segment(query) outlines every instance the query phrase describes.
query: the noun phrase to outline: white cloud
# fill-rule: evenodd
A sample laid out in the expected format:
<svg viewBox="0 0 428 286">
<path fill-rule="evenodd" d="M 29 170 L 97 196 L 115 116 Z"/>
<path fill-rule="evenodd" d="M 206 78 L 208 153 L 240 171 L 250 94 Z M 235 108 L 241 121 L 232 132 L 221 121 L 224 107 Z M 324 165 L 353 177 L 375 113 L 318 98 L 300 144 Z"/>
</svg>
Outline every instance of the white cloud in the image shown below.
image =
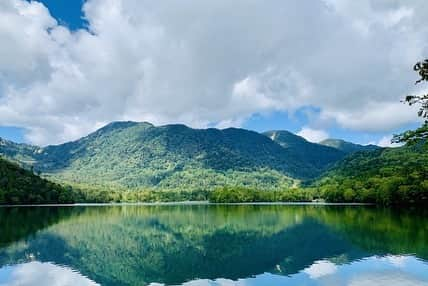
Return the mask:
<svg viewBox="0 0 428 286">
<path fill-rule="evenodd" d="M 420 280 L 413 277 L 405 273 L 400 272 L 396 271 L 387 271 L 379 273 L 369 273 L 352 277 L 347 285 L 352 286 L 364 286 L 368 285 L 375 286 L 381 286 L 385 285 L 396 286 L 400 286 L 404 285 L 409 286 L 418 286 L 425 285 L 427 281 Z"/>
<path fill-rule="evenodd" d="M 401 143 L 392 143 L 393 136 L 391 135 L 387 135 L 389 136 L 384 136 L 378 141 L 373 144 L 381 147 L 396 147 L 403 146 L 403 144 Z"/>
<path fill-rule="evenodd" d="M 70 269 L 52 264 L 52 263 L 31 262 L 13 266 L 10 271 L 6 269 L 2 276 L 3 280 L 5 284 L 0 283 L 0 286 L 24 286 L 39 285 L 62 286 L 80 285 L 83 286 L 94 286 L 99 285 L 78 273 Z"/>
<path fill-rule="evenodd" d="M 335 120 L 339 125 L 353 130 L 374 131 L 391 130 L 416 119 L 416 113 L 398 102 L 402 97 L 413 89 L 415 76 L 411 70 L 413 63 L 427 55 L 427 19 L 424 14 L 428 6 L 426 1 L 347 0 L 283 1 L 232 1 L 222 0 L 199 3 L 189 0 L 173 2 L 138 0 L 88 0 L 84 7 L 84 13 L 89 25 L 89 30 L 70 31 L 56 22 L 43 5 L 36 1 L 2 0 L 0 6 L 0 125 L 22 126 L 29 130 L 27 137 L 31 142 L 41 144 L 61 142 L 79 137 L 112 120 L 147 120 L 156 124 L 176 122 L 202 127 L 217 123 L 221 126 L 239 125 L 252 114 L 280 110 L 293 111 L 300 107 L 311 106 L 321 109 L 321 119 Z"/>
<path fill-rule="evenodd" d="M 329 138 L 329 134 L 326 131 L 322 130 L 312 129 L 308 127 L 304 127 L 296 134 L 298 135 L 305 138 L 306 140 L 317 143 Z"/>
<path fill-rule="evenodd" d="M 338 270 L 337 266 L 333 263 L 329 261 L 325 260 L 321 260 L 314 263 L 312 265 L 302 271 L 309 275 L 311 279 L 316 279 L 329 275 L 333 274 Z"/>
<path fill-rule="evenodd" d="M 321 119 L 326 120 L 332 119 L 336 121 L 340 126 L 354 130 L 363 131 L 370 131 L 374 132 L 379 131 L 392 130 L 404 124 L 408 124 L 419 120 L 415 118 L 418 106 L 409 107 L 398 101 L 399 102 L 369 102 L 360 106 L 362 109 L 350 110 L 350 111 L 335 109 L 336 110 L 327 109 L 323 110 L 320 115 Z"/>
<path fill-rule="evenodd" d="M 384 258 L 396 267 L 400 268 L 404 268 L 411 258 L 410 256 L 400 255 L 389 255 Z"/>
</svg>

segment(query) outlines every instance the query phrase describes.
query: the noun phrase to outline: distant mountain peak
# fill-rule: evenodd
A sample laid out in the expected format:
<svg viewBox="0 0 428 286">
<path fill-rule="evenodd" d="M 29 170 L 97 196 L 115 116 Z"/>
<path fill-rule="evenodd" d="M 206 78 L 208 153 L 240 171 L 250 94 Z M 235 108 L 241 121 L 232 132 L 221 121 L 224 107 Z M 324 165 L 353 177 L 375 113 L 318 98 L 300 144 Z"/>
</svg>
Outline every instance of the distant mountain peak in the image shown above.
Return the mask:
<svg viewBox="0 0 428 286">
<path fill-rule="evenodd" d="M 319 144 L 337 149 L 342 151 L 346 153 L 351 153 L 359 151 L 366 151 L 375 150 L 381 148 L 381 147 L 374 145 L 363 145 L 350 142 L 340 139 L 329 138 L 320 142 L 319 143 Z"/>
<path fill-rule="evenodd" d="M 290 145 L 291 144 L 300 144 L 309 143 L 307 140 L 302 137 L 295 134 L 289 131 L 283 130 L 270 130 L 272 131 L 267 131 L 263 133 L 262 134 L 268 137 L 272 140 L 284 147 L 286 147 Z"/>
<path fill-rule="evenodd" d="M 286 136 L 299 137 L 299 136 L 289 131 L 283 130 L 271 130 L 273 131 L 268 131 L 263 133 L 270 138 L 270 139 L 274 141 L 278 139 L 282 136 Z M 305 138 L 300 138 L 303 139 Z"/>
<path fill-rule="evenodd" d="M 85 138 L 89 138 L 92 136 L 98 136 L 102 134 L 114 132 L 121 130 L 126 130 L 126 129 L 138 126 L 145 128 L 152 127 L 154 127 L 154 125 L 148 122 L 144 122 L 124 121 L 113 121 L 102 127 L 90 134 L 84 137 Z"/>
<path fill-rule="evenodd" d="M 267 137 L 285 149 L 292 154 L 299 158 L 301 158 L 317 168 L 321 169 L 325 168 L 344 157 L 345 153 L 337 149 L 310 142 L 302 137 L 295 134 L 289 131 L 281 130 L 273 130 L 262 133 Z"/>
<path fill-rule="evenodd" d="M 148 122 L 144 122 L 126 121 L 115 121 L 111 122 L 99 129 L 97 130 L 107 129 L 111 129 L 126 128 L 138 125 L 141 125 L 154 126 L 154 125 Z"/>
</svg>

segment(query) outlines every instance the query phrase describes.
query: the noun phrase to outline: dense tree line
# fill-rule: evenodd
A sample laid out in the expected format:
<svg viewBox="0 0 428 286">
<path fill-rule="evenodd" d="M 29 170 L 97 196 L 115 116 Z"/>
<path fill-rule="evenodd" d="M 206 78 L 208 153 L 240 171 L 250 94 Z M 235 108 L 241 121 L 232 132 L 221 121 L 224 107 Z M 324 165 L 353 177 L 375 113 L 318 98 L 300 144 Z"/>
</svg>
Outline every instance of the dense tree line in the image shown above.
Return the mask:
<svg viewBox="0 0 428 286">
<path fill-rule="evenodd" d="M 315 189 L 319 197 L 331 202 L 354 202 L 375 203 L 384 205 L 401 204 L 423 204 L 428 203 L 428 148 L 422 144 L 414 146 L 406 146 L 399 148 L 393 148 L 375 151 L 367 153 L 362 152 L 349 157 L 344 160 L 312 185 Z"/>
<path fill-rule="evenodd" d="M 36 175 L 30 170 L 26 170 L 20 167 L 16 164 L 12 163 L 0 158 L 0 204 L 29 204 L 52 203 L 74 203 L 74 195 L 71 188 L 65 188 L 55 183 L 53 183 Z"/>
<path fill-rule="evenodd" d="M 306 190 L 297 188 L 293 188 L 281 190 L 260 190 L 241 187 L 223 187 L 215 190 L 209 193 L 209 201 L 215 203 L 240 203 L 263 202 L 305 202 L 312 201 L 314 197 L 311 191 Z"/>
<path fill-rule="evenodd" d="M 311 183 L 292 186 L 288 180 L 279 185 L 274 185 L 275 179 L 274 173 L 271 182 L 267 181 L 263 184 L 245 185 L 239 184 L 232 179 L 216 182 L 220 186 L 212 190 L 203 185 L 199 187 L 189 184 L 182 178 L 177 178 L 177 183 L 164 188 L 147 188 L 129 189 L 119 186 L 111 186 L 101 187 L 89 184 L 77 184 L 65 187 L 36 175 L 30 170 L 25 170 L 13 163 L 0 159 L 0 204 L 72 203 L 77 202 L 99 203 L 122 202 L 160 202 L 183 201 L 207 201 L 218 203 L 264 202 L 304 202 L 316 200 L 331 202 L 350 202 L 373 203 L 384 205 L 428 203 L 428 146 L 422 143 L 396 148 L 388 148 L 365 152 L 358 152 L 347 157 L 320 178 Z M 250 176 L 258 176 L 255 172 Z M 197 169 L 193 175 L 198 174 Z"/>
<path fill-rule="evenodd" d="M 388 148 L 365 152 L 359 152 L 349 156 L 337 164 L 328 172 L 318 179 L 302 185 L 298 188 L 284 188 L 279 190 L 269 191 L 238 187 L 226 187 L 217 189 L 209 195 L 209 200 L 213 202 L 224 203 L 253 202 L 273 202 L 278 201 L 301 202 L 313 200 L 340 203 L 373 203 L 381 205 L 428 204 L 428 147 L 422 142 L 418 144 L 396 148 Z"/>
<path fill-rule="evenodd" d="M 103 188 L 91 186 L 86 186 L 80 185 L 78 186 L 73 186 L 74 191 L 76 198 L 76 202 L 85 203 L 136 203 L 140 202 L 144 203 L 167 202 L 194 201 L 206 201 L 208 198 L 209 191 L 201 189 L 197 190 L 164 189 L 142 189 L 134 190 L 107 188 Z"/>
</svg>

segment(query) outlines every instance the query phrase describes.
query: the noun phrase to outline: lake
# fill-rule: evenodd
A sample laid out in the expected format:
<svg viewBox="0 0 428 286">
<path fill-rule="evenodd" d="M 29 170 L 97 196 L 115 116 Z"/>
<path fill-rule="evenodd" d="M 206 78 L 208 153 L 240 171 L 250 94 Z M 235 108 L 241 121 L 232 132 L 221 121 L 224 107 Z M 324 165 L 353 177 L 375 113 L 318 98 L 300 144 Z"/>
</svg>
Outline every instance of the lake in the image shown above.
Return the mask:
<svg viewBox="0 0 428 286">
<path fill-rule="evenodd" d="M 428 212 L 419 209 L 407 210 L 382 209 L 366 206 L 276 205 L 202 205 L 193 205 L 33 207 L 0 208 L 0 285 L 177 285 L 428 285 Z"/>
</svg>

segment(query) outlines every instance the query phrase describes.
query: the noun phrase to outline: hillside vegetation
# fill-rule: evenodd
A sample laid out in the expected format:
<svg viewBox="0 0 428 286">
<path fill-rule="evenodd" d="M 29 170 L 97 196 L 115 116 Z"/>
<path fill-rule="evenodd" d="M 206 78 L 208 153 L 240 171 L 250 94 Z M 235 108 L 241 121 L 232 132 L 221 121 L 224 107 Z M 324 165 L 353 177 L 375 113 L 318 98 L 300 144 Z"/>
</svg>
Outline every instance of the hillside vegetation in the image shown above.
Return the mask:
<svg viewBox="0 0 428 286">
<path fill-rule="evenodd" d="M 320 197 L 332 202 L 371 202 L 385 205 L 409 203 L 428 203 L 428 148 L 425 143 L 416 145 L 393 148 L 381 149 L 369 152 L 360 152 L 352 155 L 337 163 L 336 166 L 329 171 L 313 184 L 317 191 Z"/>
<path fill-rule="evenodd" d="M 74 195 L 70 189 L 64 188 L 57 184 L 48 181 L 34 174 L 30 171 L 23 169 L 16 164 L 12 163 L 0 158 L 0 204 L 27 204 L 50 203 L 70 203 L 74 202 Z"/>
<path fill-rule="evenodd" d="M 23 144 L 15 144 L 9 141 L 0 146 L 0 153 L 12 160 L 22 162 L 24 166 L 33 166 L 35 170 L 40 171 L 46 176 L 56 181 L 79 185 L 83 187 L 101 186 L 111 188 L 139 189 L 150 188 L 164 189 L 209 190 L 228 185 L 264 189 L 288 188 L 298 181 L 316 177 L 335 162 L 343 157 L 344 153 L 335 149 L 311 143 L 298 136 L 289 134 L 289 146 L 285 148 L 264 135 L 244 129 L 230 128 L 222 130 L 214 129 L 193 129 L 183 125 L 169 125 L 156 127 L 149 123 L 123 122 L 114 122 L 81 139 L 64 144 L 42 148 Z"/>
<path fill-rule="evenodd" d="M 272 131 L 264 132 L 263 134 L 268 137 L 288 151 L 292 153 L 296 156 L 302 158 L 309 164 L 320 170 L 324 170 L 339 160 L 346 156 L 346 153 L 340 150 L 326 146 L 314 143 L 309 142 L 302 137 L 296 135 L 292 133 L 287 131 Z"/>
<path fill-rule="evenodd" d="M 330 202 L 366 202 L 386 205 L 408 203 L 424 203 L 428 201 L 428 148 L 422 144 L 397 148 L 382 148 L 375 146 L 364 146 L 333 139 L 317 145 L 287 131 L 271 131 L 261 134 L 243 129 L 231 128 L 222 130 L 214 129 L 194 129 L 181 125 L 169 125 L 157 127 L 149 123 L 123 122 L 114 122 L 79 140 L 55 146 L 39 147 L 0 140 L 0 155 L 19 163 L 28 170 L 21 169 L 18 165 L 2 160 L 2 174 L 0 184 L 2 191 L 0 203 L 113 202 L 207 200 L 214 202 L 309 201 L 322 200 Z M 64 188 L 45 179 L 72 186 Z M 30 169 L 43 174 L 44 180 L 34 174 Z"/>
<path fill-rule="evenodd" d="M 358 203 L 372 203 L 383 205 L 424 204 L 428 203 L 428 147 L 422 144 L 395 148 L 380 148 L 367 152 L 357 152 L 346 157 L 317 179 L 305 182 L 301 186 L 282 190 L 277 190 L 269 192 L 251 189 L 232 187 L 219 188 L 209 194 L 210 201 L 219 203 L 238 202 L 250 202 L 309 201 L 318 200 L 339 203 L 347 202 Z"/>
</svg>

